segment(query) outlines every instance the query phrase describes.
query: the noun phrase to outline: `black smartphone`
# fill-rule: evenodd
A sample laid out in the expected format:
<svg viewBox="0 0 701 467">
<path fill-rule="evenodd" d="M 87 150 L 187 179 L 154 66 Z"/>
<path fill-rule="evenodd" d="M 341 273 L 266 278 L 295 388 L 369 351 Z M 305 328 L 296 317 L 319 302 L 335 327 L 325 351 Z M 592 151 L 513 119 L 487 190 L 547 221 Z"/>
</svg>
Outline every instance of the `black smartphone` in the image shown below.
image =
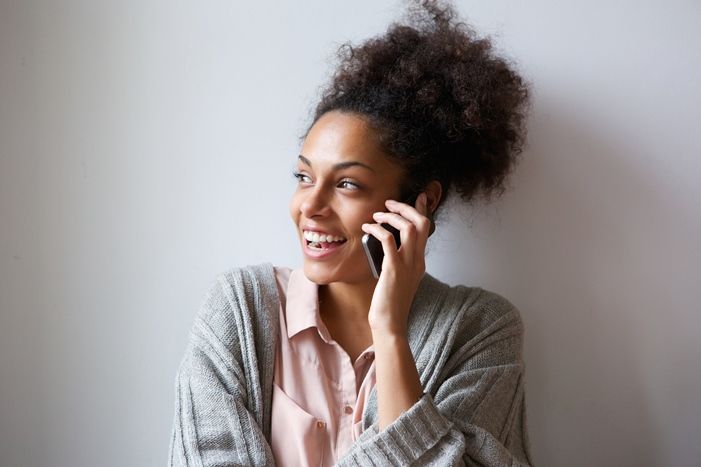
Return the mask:
<svg viewBox="0 0 701 467">
<path fill-rule="evenodd" d="M 381 243 L 377 238 L 367 232 L 362 238 L 362 242 L 371 271 L 375 278 L 379 278 L 380 273 L 384 256 L 383 248 Z M 401 243 L 399 231 L 388 223 L 382 223 L 381 225 L 391 232 L 393 235 L 398 249 Z"/>
<path fill-rule="evenodd" d="M 384 256 L 384 253 L 381 242 L 377 238 L 367 232 L 362 238 L 362 242 L 371 271 L 375 278 L 379 278 L 381 272 L 381 268 Z M 381 225 L 393 234 L 395 242 L 398 248 L 400 247 L 401 243 L 399 230 L 387 223 L 382 223 Z M 415 193 L 404 198 L 403 203 L 414 206 L 419 193 Z M 433 232 L 433 223 L 429 235 Z"/>
</svg>

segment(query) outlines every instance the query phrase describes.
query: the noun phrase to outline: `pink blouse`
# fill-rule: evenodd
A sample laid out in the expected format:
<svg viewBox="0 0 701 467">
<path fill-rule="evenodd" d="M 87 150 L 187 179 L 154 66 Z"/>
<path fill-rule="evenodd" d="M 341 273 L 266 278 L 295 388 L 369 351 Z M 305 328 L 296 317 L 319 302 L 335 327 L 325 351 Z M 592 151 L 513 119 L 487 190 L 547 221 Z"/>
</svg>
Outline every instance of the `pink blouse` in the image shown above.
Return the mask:
<svg viewBox="0 0 701 467">
<path fill-rule="evenodd" d="M 284 267 L 274 267 L 280 298 L 280 339 L 276 347 L 271 422 L 271 447 L 278 466 L 331 466 L 347 451 L 362 432 L 362 416 L 366 401 L 376 382 L 373 346 L 366 348 L 353 363 L 348 354 L 330 335 L 319 314 L 318 299 L 318 285 L 308 280 L 301 269 L 290 270 Z"/>
</svg>

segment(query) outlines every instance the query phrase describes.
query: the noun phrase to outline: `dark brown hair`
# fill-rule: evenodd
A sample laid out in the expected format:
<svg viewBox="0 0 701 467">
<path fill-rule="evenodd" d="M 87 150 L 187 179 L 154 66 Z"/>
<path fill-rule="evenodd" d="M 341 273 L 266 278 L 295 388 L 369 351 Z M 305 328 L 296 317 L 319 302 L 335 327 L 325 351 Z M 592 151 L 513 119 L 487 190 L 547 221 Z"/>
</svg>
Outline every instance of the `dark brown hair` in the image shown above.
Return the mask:
<svg viewBox="0 0 701 467">
<path fill-rule="evenodd" d="M 443 188 L 442 204 L 450 190 L 455 190 L 466 203 L 479 196 L 487 200 L 505 191 L 505 182 L 525 144 L 525 123 L 530 94 L 526 81 L 503 59 L 494 54 L 490 39 L 478 37 L 466 23 L 454 21 L 456 14 L 452 6 L 439 1 L 411 1 L 407 13 L 409 24 L 392 23 L 384 35 L 371 38 L 356 47 L 345 41 L 336 52 L 340 62 L 330 81 L 323 89 L 311 122 L 299 140 L 304 139 L 315 122 L 325 113 L 333 110 L 358 114 L 366 119 L 376 133 L 383 150 L 404 167 L 407 175 L 402 192 L 419 191 L 431 180 L 438 180 Z"/>
</svg>

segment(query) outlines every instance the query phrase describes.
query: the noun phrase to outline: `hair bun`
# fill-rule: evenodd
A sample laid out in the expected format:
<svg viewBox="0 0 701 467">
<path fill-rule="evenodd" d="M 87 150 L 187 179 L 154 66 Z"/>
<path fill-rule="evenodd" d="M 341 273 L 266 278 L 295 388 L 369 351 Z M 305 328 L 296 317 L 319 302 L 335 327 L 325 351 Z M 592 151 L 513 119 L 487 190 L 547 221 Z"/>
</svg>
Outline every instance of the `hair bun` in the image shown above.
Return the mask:
<svg viewBox="0 0 701 467">
<path fill-rule="evenodd" d="M 311 127 L 326 112 L 336 110 L 362 114 L 378 132 L 379 139 L 387 153 L 406 167 L 412 177 L 407 183 L 421 187 L 433 179 L 440 180 L 446 195 L 452 188 L 467 202 L 480 195 L 486 199 L 503 193 L 506 179 L 516 163 L 525 142 L 526 133 L 525 124 L 530 94 L 527 83 L 505 60 L 494 53 L 490 39 L 479 37 L 466 23 L 455 21 L 456 14 L 452 6 L 441 1 L 411 1 L 406 17 L 408 24 L 392 23 L 384 35 L 371 38 L 356 46 L 345 41 L 337 50 L 338 66 L 330 81 L 323 90 L 312 121 L 301 138 L 305 137 Z"/>
</svg>

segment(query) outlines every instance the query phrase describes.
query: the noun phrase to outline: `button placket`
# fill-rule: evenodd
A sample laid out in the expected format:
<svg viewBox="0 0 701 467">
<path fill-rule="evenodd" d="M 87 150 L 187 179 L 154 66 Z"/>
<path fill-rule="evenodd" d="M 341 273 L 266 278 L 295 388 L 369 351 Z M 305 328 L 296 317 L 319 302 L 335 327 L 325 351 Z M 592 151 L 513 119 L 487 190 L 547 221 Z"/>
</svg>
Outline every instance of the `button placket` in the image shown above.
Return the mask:
<svg viewBox="0 0 701 467">
<path fill-rule="evenodd" d="M 344 405 L 342 409 L 345 414 L 349 415 L 353 413 L 353 405 L 351 405 L 351 401 L 355 401 L 357 397 L 356 387 L 357 381 L 357 370 L 349 358 L 343 360 L 343 365 L 345 369 L 343 373 L 343 397 Z M 345 426 L 348 424 L 344 421 L 340 425 Z"/>
</svg>

